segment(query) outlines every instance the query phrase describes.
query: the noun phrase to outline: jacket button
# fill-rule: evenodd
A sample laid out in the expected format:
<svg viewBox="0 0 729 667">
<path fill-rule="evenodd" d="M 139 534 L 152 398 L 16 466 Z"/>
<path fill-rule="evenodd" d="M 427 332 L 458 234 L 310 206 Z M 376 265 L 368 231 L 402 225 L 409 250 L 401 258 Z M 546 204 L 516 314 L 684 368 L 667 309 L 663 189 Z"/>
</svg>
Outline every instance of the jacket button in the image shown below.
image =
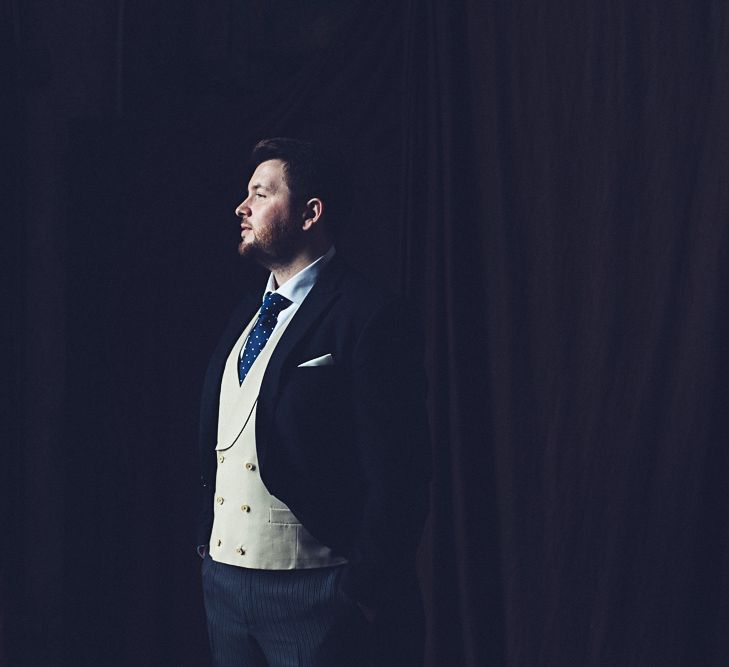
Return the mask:
<svg viewBox="0 0 729 667">
<path fill-rule="evenodd" d="M 241 506 L 241 510 L 244 512 L 250 512 L 250 506 L 246 504 L 244 504 Z"/>
<path fill-rule="evenodd" d="M 249 471 L 254 471 L 256 468 L 255 464 L 249 462 L 245 464 L 245 469 Z"/>
<path fill-rule="evenodd" d="M 218 505 L 222 505 L 224 501 L 223 497 L 219 496 L 220 497 L 217 497 L 216 501 Z"/>
</svg>

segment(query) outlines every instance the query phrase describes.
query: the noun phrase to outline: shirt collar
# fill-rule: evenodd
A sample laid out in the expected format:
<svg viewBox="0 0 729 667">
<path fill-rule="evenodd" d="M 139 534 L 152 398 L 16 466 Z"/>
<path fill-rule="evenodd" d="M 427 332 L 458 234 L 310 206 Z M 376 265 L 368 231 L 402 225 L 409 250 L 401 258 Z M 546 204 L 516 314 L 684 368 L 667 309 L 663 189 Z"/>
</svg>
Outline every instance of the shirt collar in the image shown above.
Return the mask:
<svg viewBox="0 0 729 667">
<path fill-rule="evenodd" d="M 317 280 L 322 270 L 336 253 L 334 246 L 331 246 L 327 252 L 309 265 L 297 273 L 276 290 L 273 273 L 270 274 L 264 293 L 271 292 L 276 292 L 298 305 L 303 301 Z"/>
</svg>

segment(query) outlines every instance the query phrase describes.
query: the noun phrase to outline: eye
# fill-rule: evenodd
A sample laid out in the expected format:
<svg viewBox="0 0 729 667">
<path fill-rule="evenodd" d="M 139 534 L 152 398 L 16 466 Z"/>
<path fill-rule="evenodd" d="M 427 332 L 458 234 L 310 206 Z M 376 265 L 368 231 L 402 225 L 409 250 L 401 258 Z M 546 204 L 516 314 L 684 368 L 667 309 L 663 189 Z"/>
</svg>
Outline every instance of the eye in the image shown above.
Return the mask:
<svg viewBox="0 0 729 667">
<path fill-rule="evenodd" d="M 264 195 L 260 193 L 255 193 L 255 197 L 258 198 L 265 198 L 265 195 Z"/>
</svg>

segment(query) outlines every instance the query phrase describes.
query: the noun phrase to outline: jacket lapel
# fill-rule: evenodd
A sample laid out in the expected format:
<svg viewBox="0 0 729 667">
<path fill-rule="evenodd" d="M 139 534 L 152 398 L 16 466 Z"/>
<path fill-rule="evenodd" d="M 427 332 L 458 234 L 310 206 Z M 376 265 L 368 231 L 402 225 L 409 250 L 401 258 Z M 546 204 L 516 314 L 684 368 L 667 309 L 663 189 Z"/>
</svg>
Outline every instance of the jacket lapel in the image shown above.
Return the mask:
<svg viewBox="0 0 729 667">
<path fill-rule="evenodd" d="M 212 356 L 207 368 L 203 385 L 200 420 L 200 443 L 203 451 L 212 450 L 217 439 L 217 427 L 221 381 L 225 365 L 231 349 L 260 305 L 260 298 L 253 293 L 242 300 L 236 308 Z"/>
<path fill-rule="evenodd" d="M 276 395 L 286 361 L 298 343 L 319 320 L 324 313 L 339 295 L 338 286 L 346 265 L 335 255 L 323 271 L 287 327 L 273 352 L 264 376 L 259 397 L 259 401 L 271 406 L 270 401 L 274 400 Z"/>
<path fill-rule="evenodd" d="M 222 336 L 211 363 L 211 368 L 218 382 L 222 375 L 228 357 L 233 346 L 239 338 L 261 304 L 260 296 L 251 294 L 241 301 Z"/>
</svg>

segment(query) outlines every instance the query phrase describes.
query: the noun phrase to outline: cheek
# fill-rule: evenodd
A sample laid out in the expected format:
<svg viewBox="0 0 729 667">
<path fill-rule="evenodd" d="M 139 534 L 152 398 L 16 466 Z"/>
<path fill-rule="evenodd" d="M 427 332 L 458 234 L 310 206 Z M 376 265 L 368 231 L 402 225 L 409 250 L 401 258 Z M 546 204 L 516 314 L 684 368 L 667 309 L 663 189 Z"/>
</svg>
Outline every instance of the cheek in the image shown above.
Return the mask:
<svg viewBox="0 0 729 667">
<path fill-rule="evenodd" d="M 266 219 L 266 231 L 269 235 L 272 234 L 279 235 L 287 231 L 291 225 L 285 209 L 281 208 L 275 208 L 270 211 Z"/>
</svg>

